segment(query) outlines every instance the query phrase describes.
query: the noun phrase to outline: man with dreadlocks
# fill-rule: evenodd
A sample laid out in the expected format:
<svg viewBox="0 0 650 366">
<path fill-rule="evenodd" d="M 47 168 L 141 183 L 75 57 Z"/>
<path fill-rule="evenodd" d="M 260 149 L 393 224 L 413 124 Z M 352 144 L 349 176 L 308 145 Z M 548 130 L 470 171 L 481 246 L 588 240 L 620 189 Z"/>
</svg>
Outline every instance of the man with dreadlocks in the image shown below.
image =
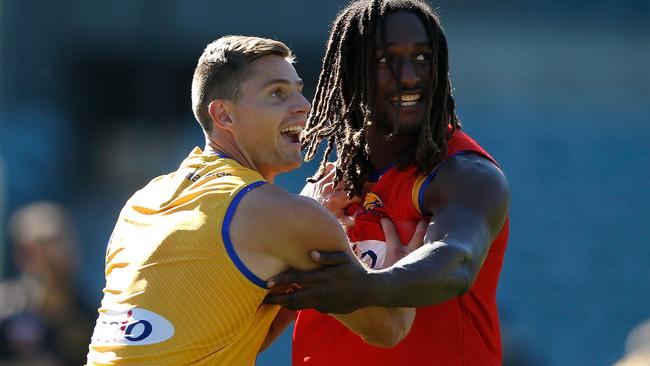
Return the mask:
<svg viewBox="0 0 650 366">
<path fill-rule="evenodd" d="M 321 192 L 333 186 L 351 196 L 362 196 L 365 204 L 356 211 L 355 224 L 347 233 L 362 242 L 377 233 L 377 221 L 368 216 L 390 217 L 404 242 L 412 235 L 419 220 L 428 220 L 424 244 L 386 269 L 360 270 L 350 265 L 348 259 L 340 253 L 313 252 L 314 261 L 327 266 L 311 272 L 290 271 L 272 278 L 267 284 L 274 286 L 296 284 L 292 293 L 267 296 L 265 301 L 292 309 L 316 309 L 301 311 L 295 324 L 293 358 L 294 365 L 500 365 L 502 357 L 496 299 L 496 291 L 509 231 L 508 226 L 509 187 L 504 174 L 490 155 L 460 129 L 448 73 L 448 49 L 438 16 L 421 0 L 360 0 L 351 3 L 339 13 L 332 27 L 315 98 L 304 134 L 307 159 L 313 158 L 322 139 L 328 140 L 324 156 L 309 190 Z M 381 349 L 367 345 L 324 313 L 346 313 L 368 306 L 394 306 L 417 307 L 417 315 L 411 333 L 394 349 Z M 335 146 L 338 158 L 333 168 L 327 161 Z M 321 202 L 330 199 L 341 192 L 320 195 Z"/>
</svg>

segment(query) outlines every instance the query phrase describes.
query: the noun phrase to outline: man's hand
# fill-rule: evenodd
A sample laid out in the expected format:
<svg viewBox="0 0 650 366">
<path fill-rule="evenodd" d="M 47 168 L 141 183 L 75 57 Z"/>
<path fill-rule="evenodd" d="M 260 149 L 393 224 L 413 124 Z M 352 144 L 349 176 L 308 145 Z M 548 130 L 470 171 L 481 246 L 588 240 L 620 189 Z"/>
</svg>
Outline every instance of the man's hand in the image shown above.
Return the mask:
<svg viewBox="0 0 650 366">
<path fill-rule="evenodd" d="M 422 246 L 428 225 L 428 221 L 424 220 L 419 221 L 416 227 L 413 235 L 410 241 L 405 246 L 401 243 L 399 235 L 395 226 L 391 220 L 387 218 L 382 218 L 380 221 L 385 237 L 386 247 L 386 256 L 384 260 L 382 268 L 386 268 L 391 266 L 402 258 L 409 254 L 421 246 Z"/>
<path fill-rule="evenodd" d="M 292 293 L 268 294 L 263 303 L 270 304 L 278 304 L 292 310 L 298 310 L 312 308 L 324 313 L 349 313 L 355 310 L 371 305 L 373 301 L 369 297 L 371 293 L 368 282 L 369 272 L 352 263 L 347 255 L 343 252 L 324 252 L 312 251 L 311 255 L 314 261 L 324 267 L 315 270 L 306 272 L 296 271 L 289 271 L 278 275 L 267 281 L 267 286 L 271 288 L 289 286 L 294 284 Z"/>
<path fill-rule="evenodd" d="M 350 199 L 347 194 L 338 187 L 334 186 L 333 181 L 335 173 L 335 164 L 328 162 L 326 166 L 326 172 L 322 179 L 315 183 L 307 183 L 299 195 L 310 197 L 318 201 L 338 218 L 345 228 L 353 225 L 353 218 L 344 214 L 345 208 L 353 202 L 360 202 L 361 198 L 356 196 Z"/>
<path fill-rule="evenodd" d="M 267 281 L 267 286 L 272 289 L 263 302 L 270 304 L 278 304 L 292 310 L 298 310 L 312 308 L 325 313 L 348 313 L 364 307 L 377 305 L 377 301 L 372 297 L 380 291 L 373 287 L 378 286 L 371 280 L 372 272 L 361 269 L 350 262 L 350 258 L 344 252 L 327 252 L 311 251 L 312 260 L 324 267 L 315 270 L 306 272 L 296 271 L 289 271 L 278 275 Z M 385 233 L 387 245 L 393 248 L 392 252 L 400 252 L 390 261 L 394 262 L 421 246 L 427 225 L 426 221 L 419 222 L 412 238 L 406 246 L 401 245 L 398 233 L 391 221 L 383 218 L 381 222 Z M 279 293 L 273 290 L 291 288 L 289 293 Z"/>
</svg>

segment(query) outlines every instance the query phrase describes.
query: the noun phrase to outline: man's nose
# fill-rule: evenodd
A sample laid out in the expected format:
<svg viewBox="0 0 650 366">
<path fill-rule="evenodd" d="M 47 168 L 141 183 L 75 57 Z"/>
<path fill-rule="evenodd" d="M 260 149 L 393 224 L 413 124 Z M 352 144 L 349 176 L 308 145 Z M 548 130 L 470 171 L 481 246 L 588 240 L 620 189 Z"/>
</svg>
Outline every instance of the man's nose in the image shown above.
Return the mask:
<svg viewBox="0 0 650 366">
<path fill-rule="evenodd" d="M 296 113 L 304 114 L 308 113 L 311 108 L 311 103 L 301 94 L 303 93 L 297 93 L 298 97 L 295 104 L 294 105 L 293 112 Z"/>
<path fill-rule="evenodd" d="M 421 77 L 416 70 L 415 66 L 411 60 L 407 59 L 401 63 L 399 71 L 399 80 L 402 87 L 411 88 L 417 85 L 417 84 L 421 79 Z"/>
</svg>

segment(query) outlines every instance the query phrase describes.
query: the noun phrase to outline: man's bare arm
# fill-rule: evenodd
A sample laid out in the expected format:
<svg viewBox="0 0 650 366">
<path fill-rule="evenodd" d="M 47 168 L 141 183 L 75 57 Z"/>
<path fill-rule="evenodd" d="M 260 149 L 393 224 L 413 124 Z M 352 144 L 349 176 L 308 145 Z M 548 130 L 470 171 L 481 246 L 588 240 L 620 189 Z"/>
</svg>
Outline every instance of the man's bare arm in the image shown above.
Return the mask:
<svg viewBox="0 0 650 366">
<path fill-rule="evenodd" d="M 310 256 L 311 250 L 330 251 L 341 251 L 347 256 L 353 269 L 363 273 L 368 272 L 353 254 L 346 236 L 336 218 L 313 199 L 290 194 L 279 188 L 269 184 L 249 192 L 240 203 L 233 219 L 231 230 L 232 239 L 235 246 L 242 248 L 240 258 L 262 278 L 268 278 L 290 268 L 304 271 L 319 267 Z M 388 309 L 384 308 L 362 309 L 346 316 L 335 317 L 369 343 L 382 347 L 390 347 L 398 343 L 409 332 L 415 313 L 414 309 L 402 308 Z"/>
</svg>

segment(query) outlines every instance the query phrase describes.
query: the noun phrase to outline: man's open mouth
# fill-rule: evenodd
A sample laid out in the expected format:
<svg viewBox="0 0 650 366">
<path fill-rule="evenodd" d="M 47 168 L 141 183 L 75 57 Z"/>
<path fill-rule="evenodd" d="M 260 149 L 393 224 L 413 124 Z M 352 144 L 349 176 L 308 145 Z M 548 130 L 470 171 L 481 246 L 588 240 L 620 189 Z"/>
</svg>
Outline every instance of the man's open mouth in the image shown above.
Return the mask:
<svg viewBox="0 0 650 366">
<path fill-rule="evenodd" d="M 280 131 L 281 134 L 287 138 L 290 142 L 295 143 L 300 143 L 300 135 L 304 127 L 300 126 L 296 125 L 297 126 L 293 126 L 285 128 Z"/>
<path fill-rule="evenodd" d="M 401 94 L 395 95 L 389 98 L 391 102 L 395 105 L 401 105 L 401 107 L 407 107 L 416 105 L 422 98 L 422 93 L 405 93 Z"/>
</svg>

